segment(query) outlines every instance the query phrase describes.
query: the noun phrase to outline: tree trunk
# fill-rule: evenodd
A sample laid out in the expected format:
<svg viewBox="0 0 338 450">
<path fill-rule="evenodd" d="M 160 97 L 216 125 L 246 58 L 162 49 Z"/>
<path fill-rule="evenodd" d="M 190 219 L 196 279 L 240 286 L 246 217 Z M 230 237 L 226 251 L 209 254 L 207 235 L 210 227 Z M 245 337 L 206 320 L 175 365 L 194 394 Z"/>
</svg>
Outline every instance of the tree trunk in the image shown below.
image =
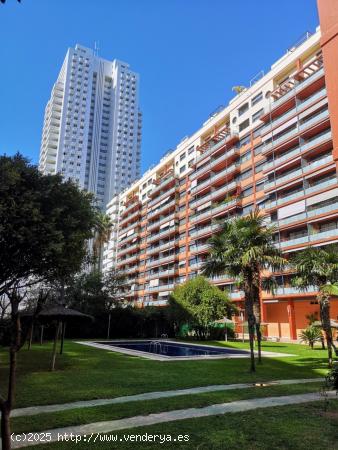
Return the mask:
<svg viewBox="0 0 338 450">
<path fill-rule="evenodd" d="M 53 352 L 52 354 L 51 369 L 49 370 L 54 371 L 55 369 L 56 353 L 57 345 L 57 341 L 59 336 L 60 330 L 60 328 L 61 322 L 58 322 L 56 326 L 55 339 L 54 337 Z"/>
<path fill-rule="evenodd" d="M 330 321 L 330 296 L 324 292 L 320 292 L 318 296 L 318 300 L 320 307 L 320 316 L 322 325 L 325 335 L 327 344 L 328 354 L 328 364 L 331 369 L 333 362 L 333 357 L 332 352 L 333 342 L 331 326 Z"/>
<path fill-rule="evenodd" d="M 33 336 L 34 330 L 34 322 L 33 322 L 30 327 L 29 336 L 28 346 L 28 350 L 30 350 L 32 345 Z"/>
<path fill-rule="evenodd" d="M 111 318 L 111 312 L 109 312 L 108 320 L 107 335 L 107 339 L 110 339 L 110 334 Z"/>
<path fill-rule="evenodd" d="M 61 327 L 61 338 L 60 351 L 60 355 L 62 355 L 63 354 L 64 342 L 66 326 L 66 322 L 62 322 Z"/>
<path fill-rule="evenodd" d="M 21 341 L 21 323 L 18 309 L 20 300 L 19 296 L 15 291 L 10 298 L 11 304 L 11 340 L 9 352 L 9 372 L 7 396 L 6 400 L 1 399 L 1 430 L 2 450 L 11 450 L 11 438 L 10 415 L 14 403 L 15 395 L 16 380 L 17 358 L 17 351 L 19 350 Z"/>
<path fill-rule="evenodd" d="M 261 310 L 259 300 L 259 292 L 258 294 L 258 299 L 255 298 L 253 305 L 254 314 L 255 318 L 255 324 L 257 340 L 258 354 L 258 362 L 262 364 L 261 351 L 261 343 L 262 339 L 261 326 Z"/>
<path fill-rule="evenodd" d="M 262 336 L 261 329 L 261 314 L 260 291 L 260 287 L 261 283 L 260 274 L 260 269 L 257 265 L 253 274 L 252 290 L 253 302 L 253 310 L 255 318 L 255 324 L 257 340 L 258 354 L 258 362 L 262 364 L 261 349 Z"/>
<path fill-rule="evenodd" d="M 2 450 L 10 450 L 11 448 L 11 438 L 10 417 L 10 411 L 6 406 L 1 408 L 1 432 Z"/>
<path fill-rule="evenodd" d="M 44 325 L 42 325 L 41 328 L 40 341 L 40 345 L 43 345 L 43 341 L 44 329 Z"/>
<path fill-rule="evenodd" d="M 245 300 L 245 308 L 247 317 L 248 325 L 249 338 L 250 348 L 250 371 L 253 372 L 256 370 L 255 365 L 254 344 L 255 326 L 254 303 L 252 293 L 252 281 L 249 276 L 249 279 L 245 280 L 244 284 Z"/>
</svg>

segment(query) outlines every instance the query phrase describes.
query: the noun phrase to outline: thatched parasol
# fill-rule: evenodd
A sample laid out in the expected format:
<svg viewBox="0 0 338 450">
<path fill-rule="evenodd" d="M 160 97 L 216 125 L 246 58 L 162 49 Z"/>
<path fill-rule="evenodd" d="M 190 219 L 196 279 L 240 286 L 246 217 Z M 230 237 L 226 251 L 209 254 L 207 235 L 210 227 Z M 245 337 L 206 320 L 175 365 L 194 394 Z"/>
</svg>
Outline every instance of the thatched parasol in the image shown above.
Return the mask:
<svg viewBox="0 0 338 450">
<path fill-rule="evenodd" d="M 74 320 L 78 319 L 83 320 L 95 320 L 92 316 L 82 313 L 79 311 L 60 305 L 55 306 L 47 307 L 41 311 L 38 315 L 38 319 L 41 321 L 55 321 L 57 322 L 55 335 L 54 339 L 53 352 L 51 366 L 51 370 L 53 371 L 55 367 L 56 353 L 57 342 L 61 334 L 60 354 L 64 353 L 63 352 L 64 340 L 65 335 L 66 323 L 70 320 Z M 32 316 L 32 313 L 24 313 L 23 316 Z"/>
<path fill-rule="evenodd" d="M 226 326 L 224 327 L 225 335 L 225 341 L 227 341 L 228 340 L 227 327 L 226 325 L 229 324 L 233 324 L 234 326 L 234 322 L 226 317 L 224 317 L 224 318 L 216 320 L 215 323 L 222 323 Z"/>
</svg>

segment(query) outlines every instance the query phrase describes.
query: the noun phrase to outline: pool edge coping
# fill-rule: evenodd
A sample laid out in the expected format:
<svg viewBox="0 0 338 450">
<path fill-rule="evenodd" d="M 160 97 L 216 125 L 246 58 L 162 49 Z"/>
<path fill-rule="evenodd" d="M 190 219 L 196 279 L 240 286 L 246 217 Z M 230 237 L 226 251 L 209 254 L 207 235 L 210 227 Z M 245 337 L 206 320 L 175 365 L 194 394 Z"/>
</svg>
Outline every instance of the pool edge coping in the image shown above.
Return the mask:
<svg viewBox="0 0 338 450">
<path fill-rule="evenodd" d="M 156 361 L 187 361 L 225 359 L 246 358 L 250 357 L 250 350 L 244 349 L 238 349 L 248 354 L 236 354 L 228 355 L 224 354 L 214 355 L 205 355 L 185 357 L 173 357 L 135 350 L 128 349 L 105 344 L 100 342 L 90 340 L 88 341 L 74 341 L 75 343 L 109 351 L 125 354 L 131 356 L 136 356 Z M 272 352 L 266 351 L 262 351 L 262 357 L 285 357 L 298 356 L 294 354 Z M 174 344 L 176 343 L 187 344 L 186 342 L 174 341 L 166 339 L 147 339 L 155 341 Z M 109 342 L 126 342 L 126 339 L 115 339 L 113 340 L 109 340 Z M 144 341 L 145 339 L 131 339 L 127 342 L 137 342 Z M 205 346 L 207 347 L 218 350 L 221 346 L 207 345 Z M 203 344 L 187 343 L 192 346 L 203 346 Z M 255 355 L 257 355 L 257 351 L 255 351 Z"/>
</svg>

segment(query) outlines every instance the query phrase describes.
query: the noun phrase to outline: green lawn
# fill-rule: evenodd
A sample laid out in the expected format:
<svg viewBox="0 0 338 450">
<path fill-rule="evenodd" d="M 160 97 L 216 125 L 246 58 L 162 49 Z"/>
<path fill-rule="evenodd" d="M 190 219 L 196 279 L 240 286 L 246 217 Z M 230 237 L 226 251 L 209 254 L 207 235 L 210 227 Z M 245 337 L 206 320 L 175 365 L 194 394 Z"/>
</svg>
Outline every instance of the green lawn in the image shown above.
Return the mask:
<svg viewBox="0 0 338 450">
<path fill-rule="evenodd" d="M 179 435 L 189 435 L 189 442 L 182 443 L 174 442 L 168 442 L 163 444 L 119 442 L 117 444 L 96 442 L 95 444 L 81 443 L 76 444 L 68 443 L 56 443 L 45 446 L 30 447 L 34 450 L 48 449 L 69 450 L 73 448 L 79 450 L 98 449 L 145 450 L 168 449 L 211 450 L 307 450 L 311 448 L 321 450 L 338 450 L 338 401 L 330 401 L 329 408 L 329 415 L 324 411 L 323 403 L 315 402 L 304 405 L 287 406 L 237 413 L 167 423 L 117 432 L 113 436 L 123 440 L 126 435 L 160 434 L 164 436 L 170 435 L 172 440 Z"/>
<path fill-rule="evenodd" d="M 152 391 L 201 386 L 205 385 L 261 381 L 296 378 L 310 378 L 324 375 L 326 371 L 326 352 L 320 349 L 311 350 L 306 346 L 278 343 L 263 343 L 264 350 L 296 354 L 294 357 L 276 358 L 265 358 L 263 364 L 257 367 L 257 371 L 254 375 L 248 371 L 249 359 L 231 359 L 188 361 L 154 361 L 92 348 L 66 341 L 64 355 L 58 356 L 56 372 L 52 373 L 48 371 L 51 354 L 51 344 L 40 346 L 35 344 L 30 352 L 24 349 L 19 353 L 18 383 L 15 407 L 44 404 L 61 403 L 78 400 L 114 397 Z M 0 387 L 6 384 L 4 376 L 7 371 L 5 354 L 1 353 Z M 228 343 L 233 347 L 243 347 L 243 343 Z"/>
<path fill-rule="evenodd" d="M 327 372 L 327 352 L 320 349 L 311 350 L 306 346 L 280 343 L 263 343 L 263 350 L 296 355 L 291 357 L 265 358 L 262 365 L 258 365 L 256 374 L 249 373 L 249 359 L 231 359 L 188 361 L 155 361 L 93 348 L 66 341 L 64 355 L 58 356 L 57 369 L 53 374 L 49 370 L 52 344 L 34 345 L 31 351 L 23 350 L 19 352 L 18 382 L 16 407 L 59 403 L 100 398 L 116 397 L 146 392 L 185 388 L 216 384 L 264 381 L 283 379 L 323 377 Z M 190 443 L 144 444 L 119 443 L 118 448 L 125 449 L 185 448 L 192 449 L 229 449 L 241 447 L 247 449 L 304 449 L 318 440 L 317 449 L 338 449 L 337 418 L 322 416 L 323 402 L 310 405 L 263 409 L 265 410 L 199 419 L 194 419 L 130 430 L 129 433 L 156 433 L 190 434 Z M 17 433 L 110 420 L 191 407 L 201 407 L 213 404 L 260 397 L 284 395 L 318 391 L 323 382 L 300 385 L 257 387 L 246 389 L 182 396 L 171 398 L 79 409 L 12 419 L 13 431 Z M 7 353 L 2 349 L 1 356 L 0 387 L 5 383 Z M 48 448 L 71 449 L 73 444 L 67 442 L 35 447 L 39 449 Z M 97 443 L 94 448 L 114 448 L 111 443 Z M 247 343 L 226 343 L 230 347 L 247 348 Z M 76 444 L 76 449 L 89 448 L 89 443 Z M 330 401 L 331 409 L 338 410 L 338 401 Z M 225 342 L 205 342 L 209 344 L 224 346 Z M 321 437 L 321 431 L 326 435 Z"/>
</svg>

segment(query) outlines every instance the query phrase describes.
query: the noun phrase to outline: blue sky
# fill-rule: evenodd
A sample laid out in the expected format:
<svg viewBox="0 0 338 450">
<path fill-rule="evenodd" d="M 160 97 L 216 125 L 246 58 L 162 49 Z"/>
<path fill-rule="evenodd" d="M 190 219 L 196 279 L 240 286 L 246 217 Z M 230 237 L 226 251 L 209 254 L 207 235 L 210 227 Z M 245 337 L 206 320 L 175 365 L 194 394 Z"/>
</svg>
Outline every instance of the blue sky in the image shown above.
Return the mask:
<svg viewBox="0 0 338 450">
<path fill-rule="evenodd" d="M 316 0 L 85 0 L 22 0 L 21 5 L 14 0 L 7 0 L 5 5 L 0 4 L 1 73 L 0 94 L 0 153 L 14 154 L 18 150 L 36 163 L 38 159 L 44 108 L 68 47 L 78 43 L 90 47 L 99 42 L 99 54 L 106 59 L 118 58 L 125 61 L 141 75 L 140 97 L 143 116 L 142 171 L 157 161 L 169 149 L 175 147 L 184 136 L 192 134 L 218 106 L 226 104 L 233 95 L 231 88 L 235 85 L 246 85 L 261 69 L 266 70 L 306 31 L 314 31 L 318 23 Z"/>
</svg>

